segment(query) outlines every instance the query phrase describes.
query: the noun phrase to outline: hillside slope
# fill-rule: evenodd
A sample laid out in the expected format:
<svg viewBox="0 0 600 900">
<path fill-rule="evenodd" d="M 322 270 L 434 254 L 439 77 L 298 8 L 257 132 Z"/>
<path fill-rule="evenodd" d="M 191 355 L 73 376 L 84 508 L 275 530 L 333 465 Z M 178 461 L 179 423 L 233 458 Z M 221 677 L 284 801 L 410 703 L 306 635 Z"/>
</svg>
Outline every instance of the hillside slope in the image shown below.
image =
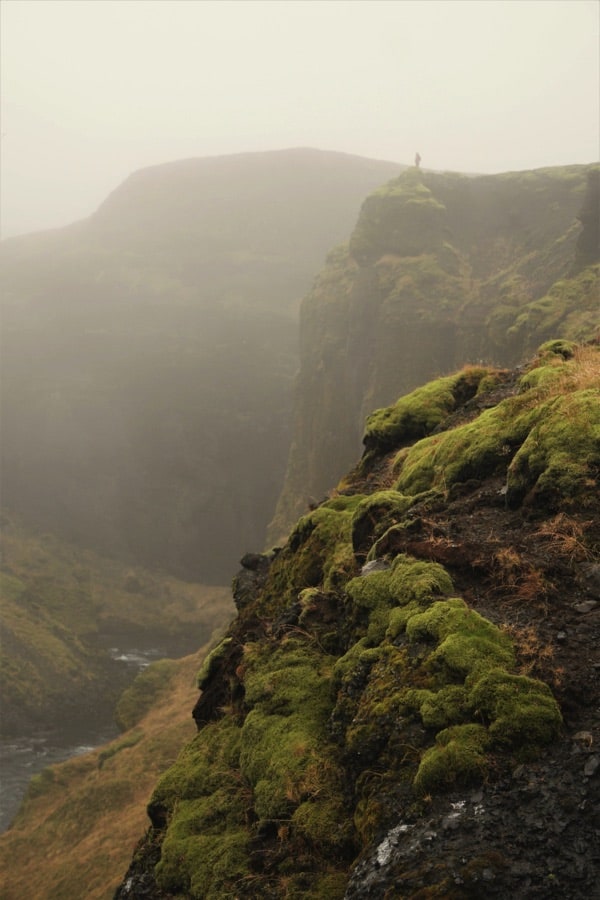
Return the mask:
<svg viewBox="0 0 600 900">
<path fill-rule="evenodd" d="M 293 433 L 285 483 L 269 533 L 269 542 L 276 543 L 311 501 L 318 500 L 352 462 L 359 448 L 363 419 L 373 408 L 392 402 L 395 397 L 466 362 L 513 366 L 529 356 L 539 344 L 559 334 L 574 340 L 589 339 L 597 333 L 600 311 L 599 267 L 600 171 L 597 166 L 573 166 L 471 178 L 453 173 L 431 173 L 412 168 L 373 193 L 365 201 L 349 243 L 335 249 L 301 308 L 300 371 L 296 382 Z"/>
<path fill-rule="evenodd" d="M 589 898 L 597 888 L 597 842 L 600 793 L 600 659 L 600 347 L 555 340 L 542 347 L 533 363 L 515 370 L 470 366 L 418 389 L 367 419 L 364 457 L 327 498 L 298 521 L 284 546 L 265 555 L 247 555 L 233 588 L 239 616 L 197 675 L 201 694 L 193 712 L 199 732 L 156 786 L 148 808 L 152 827 L 137 849 L 117 898 L 335 898 L 444 897 Z"/>
<path fill-rule="evenodd" d="M 22 807 L 10 830 L 0 836 L 0 894 L 4 900 L 20 900 L 24 897 L 52 900 L 106 900 L 113 896 L 140 832 L 144 827 L 145 807 L 157 778 L 173 763 L 182 747 L 194 732 L 190 709 L 195 693 L 195 674 L 205 654 L 203 650 L 181 660 L 160 660 L 142 673 L 122 698 L 119 708 L 126 729 L 120 737 L 96 751 L 47 768 L 32 779 Z"/>
<path fill-rule="evenodd" d="M 14 736 L 24 737 L 44 728 L 62 734 L 77 724 L 79 728 L 113 721 L 115 702 L 133 676 L 130 669 L 113 658 L 129 648 L 159 648 L 164 655 L 183 655 L 206 643 L 214 632 L 229 623 L 234 611 L 228 588 L 184 582 L 170 576 L 120 564 L 65 542 L 50 534 L 37 534 L 4 515 L 0 545 L 0 599 L 2 610 L 0 637 L 0 671 L 2 686 L 1 737 Z"/>
<path fill-rule="evenodd" d="M 265 528 L 280 490 L 289 442 L 289 414 L 292 379 L 297 366 L 297 308 L 331 245 L 348 236 L 364 195 L 399 171 L 399 165 L 335 153 L 301 149 L 177 162 L 136 172 L 87 220 L 60 230 L 6 240 L 2 245 L 2 503 L 32 524 L 121 559 L 208 583 L 228 583 L 240 554 Z"/>
</svg>

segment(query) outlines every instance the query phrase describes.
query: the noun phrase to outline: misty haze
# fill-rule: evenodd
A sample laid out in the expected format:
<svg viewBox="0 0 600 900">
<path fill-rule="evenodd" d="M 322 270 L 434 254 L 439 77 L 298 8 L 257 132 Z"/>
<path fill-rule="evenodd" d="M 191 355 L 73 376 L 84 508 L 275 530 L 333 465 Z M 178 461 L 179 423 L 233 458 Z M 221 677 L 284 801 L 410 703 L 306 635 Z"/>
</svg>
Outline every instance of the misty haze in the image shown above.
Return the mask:
<svg viewBox="0 0 600 900">
<path fill-rule="evenodd" d="M 593 0 L 498 2 L 191 0 L 3 0 L 1 7 L 1 549 L 0 894 L 8 900 L 71 898 L 214 898 L 555 897 L 586 900 L 596 891 L 600 758 L 600 331 L 600 9 Z"/>
</svg>

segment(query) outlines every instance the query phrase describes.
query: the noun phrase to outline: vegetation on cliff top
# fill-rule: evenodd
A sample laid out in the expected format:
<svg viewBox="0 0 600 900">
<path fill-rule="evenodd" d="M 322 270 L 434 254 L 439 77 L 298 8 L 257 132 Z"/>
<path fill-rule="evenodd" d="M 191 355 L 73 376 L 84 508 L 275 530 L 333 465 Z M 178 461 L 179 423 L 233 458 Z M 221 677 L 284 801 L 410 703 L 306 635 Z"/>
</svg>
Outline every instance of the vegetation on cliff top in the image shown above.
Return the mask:
<svg viewBox="0 0 600 900">
<path fill-rule="evenodd" d="M 229 896 L 342 898 L 351 868 L 403 817 L 418 817 L 438 792 L 476 784 L 508 763 L 530 759 L 561 733 L 561 712 L 549 686 L 519 665 L 520 649 L 502 622 L 502 609 L 493 609 L 495 622 L 471 608 L 457 593 L 448 571 L 438 563 L 395 549 L 429 509 L 442 508 L 457 486 L 467 492 L 488 479 L 505 486 L 500 496 L 540 522 L 586 505 L 600 473 L 600 353 L 597 346 L 580 347 L 561 340 L 542 347 L 534 363 L 511 379 L 505 371 L 470 370 L 434 383 L 371 419 L 369 450 L 332 497 L 299 520 L 284 547 L 273 555 L 250 603 L 246 592 L 239 617 L 203 672 L 197 720 L 206 723 L 158 785 L 148 808 L 154 825 L 149 842 L 160 841 L 162 853 L 154 874 L 160 890 L 171 896 L 218 898 Z M 217 689 L 223 703 L 211 706 L 212 689 Z M 406 410 L 416 409 L 421 398 L 425 408 L 407 419 Z M 466 381 L 469 389 L 458 395 L 455 388 Z"/>
<path fill-rule="evenodd" d="M 354 461 L 365 416 L 439 375 L 465 364 L 513 367 L 531 356 L 538 345 L 558 335 L 577 341 L 588 341 L 598 334 L 598 312 L 600 248 L 598 234 L 598 165 L 564 167 L 477 177 L 410 169 L 366 199 L 348 245 L 331 255 L 301 309 L 301 366 L 296 385 L 293 441 L 283 490 L 268 534 L 273 543 L 288 531 L 310 497 L 320 498 Z"/>
</svg>

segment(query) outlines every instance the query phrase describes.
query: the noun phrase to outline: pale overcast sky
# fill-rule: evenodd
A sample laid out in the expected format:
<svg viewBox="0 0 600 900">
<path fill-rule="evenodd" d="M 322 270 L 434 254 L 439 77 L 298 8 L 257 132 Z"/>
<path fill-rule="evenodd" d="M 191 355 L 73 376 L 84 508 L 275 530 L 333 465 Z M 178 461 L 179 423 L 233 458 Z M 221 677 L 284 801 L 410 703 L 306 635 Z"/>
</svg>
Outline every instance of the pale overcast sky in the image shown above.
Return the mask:
<svg viewBox="0 0 600 900">
<path fill-rule="evenodd" d="M 334 150 L 411 164 L 418 149 L 424 167 L 472 172 L 491 172 L 595 161 L 599 155 L 599 2 L 590 0 L 277 0 L 1 0 L 2 230 L 4 235 L 58 226 L 89 215 L 132 170 L 179 158 L 302 146 Z"/>
</svg>

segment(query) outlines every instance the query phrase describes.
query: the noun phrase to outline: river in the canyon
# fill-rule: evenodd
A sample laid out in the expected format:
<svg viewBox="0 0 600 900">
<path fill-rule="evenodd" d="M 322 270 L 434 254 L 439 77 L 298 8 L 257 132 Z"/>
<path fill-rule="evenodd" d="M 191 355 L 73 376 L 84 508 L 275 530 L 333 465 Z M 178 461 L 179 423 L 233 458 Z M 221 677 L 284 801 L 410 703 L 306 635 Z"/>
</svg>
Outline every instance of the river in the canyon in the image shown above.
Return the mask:
<svg viewBox="0 0 600 900">
<path fill-rule="evenodd" d="M 95 721 L 88 723 L 65 723 L 63 727 L 38 732 L 22 737 L 12 737 L 0 740 L 0 832 L 4 832 L 11 824 L 25 795 L 30 779 L 49 765 L 89 752 L 115 738 L 120 733 L 114 721 L 100 722 Z M 164 650 L 158 648 L 140 649 L 123 649 L 114 647 L 109 651 L 112 659 L 129 669 L 132 677 L 152 662 L 167 655 Z"/>
</svg>

